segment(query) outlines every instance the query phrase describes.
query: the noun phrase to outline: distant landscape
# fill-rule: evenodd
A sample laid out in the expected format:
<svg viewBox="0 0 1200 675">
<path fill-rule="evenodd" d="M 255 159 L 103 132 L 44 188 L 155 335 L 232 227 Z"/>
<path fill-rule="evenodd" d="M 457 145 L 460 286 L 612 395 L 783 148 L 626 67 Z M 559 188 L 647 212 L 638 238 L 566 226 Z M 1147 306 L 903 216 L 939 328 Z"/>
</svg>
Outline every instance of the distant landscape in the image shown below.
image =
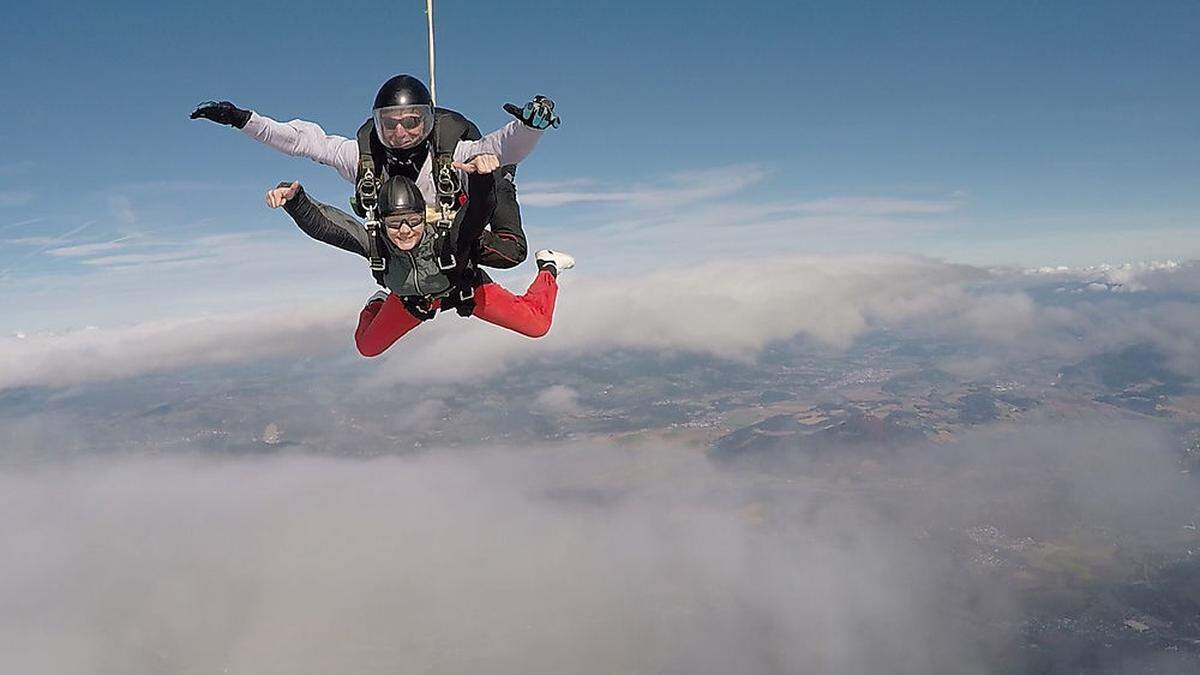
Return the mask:
<svg viewBox="0 0 1200 675">
<path fill-rule="evenodd" d="M 5 468 L 16 475 L 99 458 L 207 458 L 222 461 L 290 462 L 289 458 L 424 461 L 441 456 L 523 467 L 537 476 L 540 507 L 559 514 L 583 507 L 620 515 L 648 484 L 677 478 L 657 462 L 682 463 L 681 481 L 704 475 L 700 499 L 718 506 L 752 537 L 820 543 L 860 564 L 881 537 L 903 553 L 896 574 L 915 574 L 923 624 L 897 630 L 924 655 L 894 672 L 960 672 L 967 662 L 982 672 L 1179 673 L 1200 667 L 1200 382 L 1160 343 L 1145 341 L 1062 359 L 1049 350 L 996 352 L 955 335 L 880 326 L 840 350 L 802 336 L 773 342 L 752 360 L 732 360 L 678 351 L 613 348 L 574 358 L 532 356 L 517 367 L 474 381 L 376 383 L 368 378 L 377 364 L 344 354 L 268 360 L 248 366 L 196 368 L 65 388 L 18 387 L 0 393 Z M 847 609 L 872 647 L 856 651 L 850 667 L 809 644 L 829 672 L 868 672 L 908 649 L 887 643 L 890 623 L 874 624 L 872 602 Z M 1116 299 L 1128 311 L 1177 300 L 1148 293 Z M 654 613 L 673 610 L 652 600 L 627 610 L 663 630 Z M 713 582 L 746 603 L 745 589 L 722 572 Z M 697 508 L 660 495 L 662 514 Z M 544 550 L 535 545 L 519 556 L 532 566 Z M 677 611 L 698 611 L 690 597 Z M 657 662 L 644 653 L 628 663 Z M 808 574 L 804 565 L 781 574 Z M 666 555 L 651 545 L 644 555 Z M 469 612 L 469 601 L 449 600 Z"/>
</svg>

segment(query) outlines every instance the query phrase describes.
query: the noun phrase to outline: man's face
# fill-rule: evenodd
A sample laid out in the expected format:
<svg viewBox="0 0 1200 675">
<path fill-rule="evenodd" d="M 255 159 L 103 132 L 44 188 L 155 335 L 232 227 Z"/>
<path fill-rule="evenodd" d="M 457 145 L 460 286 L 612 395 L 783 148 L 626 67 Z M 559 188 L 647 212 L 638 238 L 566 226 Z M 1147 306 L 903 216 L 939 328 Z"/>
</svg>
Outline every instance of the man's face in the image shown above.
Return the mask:
<svg viewBox="0 0 1200 675">
<path fill-rule="evenodd" d="M 385 216 L 383 222 L 389 240 L 399 249 L 403 251 L 409 251 L 416 247 L 422 237 L 425 227 L 425 218 L 423 213 L 402 213 Z"/>
<path fill-rule="evenodd" d="M 427 137 L 432 125 L 432 111 L 429 106 L 421 105 L 397 106 L 376 110 L 374 114 L 377 133 L 384 146 L 395 149 L 409 149 L 419 144 Z"/>
</svg>

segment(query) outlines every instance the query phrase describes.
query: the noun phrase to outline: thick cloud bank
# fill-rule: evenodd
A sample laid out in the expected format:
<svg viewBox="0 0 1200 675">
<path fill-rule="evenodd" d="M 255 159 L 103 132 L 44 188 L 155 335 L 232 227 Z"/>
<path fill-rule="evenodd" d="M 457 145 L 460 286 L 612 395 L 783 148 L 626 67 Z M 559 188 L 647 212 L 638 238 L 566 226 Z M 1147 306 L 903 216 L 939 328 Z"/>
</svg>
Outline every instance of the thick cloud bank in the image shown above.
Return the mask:
<svg viewBox="0 0 1200 675">
<path fill-rule="evenodd" d="M 773 475 L 715 468 L 695 453 L 662 448 L 562 447 L 546 451 L 487 450 L 362 461 L 293 457 L 245 459 L 100 459 L 0 472 L 0 648 L 7 670 L 28 674 L 204 672 L 257 673 L 615 673 L 984 673 L 997 657 L 1011 657 L 1018 610 L 1009 590 L 971 576 L 935 542 L 942 526 L 996 525 L 1007 535 L 1045 538 L 1091 526 L 1119 536 L 1177 516 L 1196 503 L 1194 486 L 1174 470 L 1161 438 L 1143 431 L 1075 428 L 974 439 L 937 458 L 895 459 L 889 469 L 908 483 L 930 472 L 934 489 L 870 491 L 865 483 L 786 473 Z"/>
<path fill-rule="evenodd" d="M 64 386 L 164 372 L 200 365 L 243 363 L 263 358 L 303 355 L 353 343 L 343 326 L 352 319 L 352 313 L 326 307 L 316 310 L 231 314 L 185 320 L 165 320 L 112 329 L 91 328 L 59 334 L 0 337 L 0 389 L 22 386 Z"/>
<path fill-rule="evenodd" d="M 565 278 L 554 328 L 549 338 L 534 342 L 477 321 L 463 321 L 452 315 L 422 326 L 388 354 L 391 372 L 408 378 L 424 376 L 460 376 L 498 371 L 536 353 L 573 352 L 624 347 L 685 350 L 738 359 L 753 358 L 767 342 L 805 333 L 834 346 L 846 346 L 875 320 L 904 319 L 934 311 L 951 299 L 959 305 L 966 301 L 963 284 L 986 276 L 985 271 L 913 257 L 802 258 L 768 259 L 752 270 L 743 262 L 708 264 L 686 269 L 588 281 Z M 350 350 L 354 308 L 335 311 L 327 306 L 298 313 L 273 311 L 267 313 L 83 331 L 54 336 L 32 335 L 0 339 L 0 388 L 28 385 L 59 386 L 163 371 L 195 364 L 239 362 L 274 356 L 319 352 L 337 345 Z M 449 363 L 438 355 L 449 351 L 458 356 Z"/>
<path fill-rule="evenodd" d="M 384 356 L 376 377 L 381 380 L 473 377 L 498 373 L 538 356 L 576 358 L 600 350 L 627 348 L 692 352 L 737 360 L 754 359 L 770 342 L 802 335 L 831 348 L 845 348 L 870 330 L 894 330 L 969 343 L 993 359 L 1044 356 L 1070 360 L 1135 344 L 1152 344 L 1181 370 L 1192 373 L 1200 362 L 1200 266 L 1188 265 L 1100 270 L 1054 270 L 1032 273 L 988 270 L 922 258 L 897 256 L 787 257 L 702 263 L 691 267 L 604 278 L 564 276 L 552 334 L 537 342 L 480 322 L 446 315 L 415 330 Z M 0 338 L 0 389 L 26 385 L 60 386 L 164 371 L 199 364 L 246 362 L 264 358 L 351 350 L 356 306 L 306 305 L 303 311 L 272 311 L 57 334 Z M 517 276 L 507 285 L 519 290 L 528 279 Z"/>
<path fill-rule="evenodd" d="M 214 463 L 178 460 L 90 463 L 3 477 L 1 529 L 6 543 L 0 567 L 0 648 L 10 669 L 27 674 L 202 672 L 277 673 L 487 672 L 492 673 L 735 672 L 973 672 L 972 657 L 956 644 L 954 622 L 939 614 L 936 578 L 918 551 L 846 505 L 825 507 L 802 522 L 766 522 L 751 493 L 731 488 L 697 460 L 674 454 L 595 454 L 596 448 L 535 457 L 509 453 L 369 462 L 295 459 Z"/>
</svg>

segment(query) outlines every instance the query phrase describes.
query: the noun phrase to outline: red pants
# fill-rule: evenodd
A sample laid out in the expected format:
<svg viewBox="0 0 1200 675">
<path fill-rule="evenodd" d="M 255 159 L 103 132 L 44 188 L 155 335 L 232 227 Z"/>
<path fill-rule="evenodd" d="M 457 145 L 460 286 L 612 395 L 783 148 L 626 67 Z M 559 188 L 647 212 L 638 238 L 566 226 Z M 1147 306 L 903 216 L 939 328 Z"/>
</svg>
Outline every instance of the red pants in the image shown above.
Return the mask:
<svg viewBox="0 0 1200 675">
<path fill-rule="evenodd" d="M 485 321 L 534 338 L 542 337 L 548 332 L 551 325 L 557 290 L 556 278 L 548 271 L 540 271 L 524 295 L 517 296 L 495 283 L 484 284 L 475 289 L 475 307 L 473 315 Z M 361 312 L 355 336 L 356 346 L 362 355 L 370 357 L 379 355 L 401 337 L 421 323 L 404 306 L 395 294 L 388 296 L 386 300 L 369 303 Z"/>
</svg>

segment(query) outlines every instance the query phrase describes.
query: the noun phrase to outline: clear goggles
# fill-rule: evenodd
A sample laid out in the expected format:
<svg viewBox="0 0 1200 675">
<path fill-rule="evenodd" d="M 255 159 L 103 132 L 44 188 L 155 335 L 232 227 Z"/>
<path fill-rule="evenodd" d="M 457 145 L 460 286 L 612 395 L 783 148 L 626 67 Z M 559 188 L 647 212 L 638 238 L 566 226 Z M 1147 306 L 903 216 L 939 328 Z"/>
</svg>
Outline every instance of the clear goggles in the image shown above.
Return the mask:
<svg viewBox="0 0 1200 675">
<path fill-rule="evenodd" d="M 378 137 L 385 146 L 394 149 L 406 149 L 416 146 L 428 136 L 433 124 L 433 111 L 430 105 L 403 105 L 374 109 L 374 123 Z"/>
</svg>

